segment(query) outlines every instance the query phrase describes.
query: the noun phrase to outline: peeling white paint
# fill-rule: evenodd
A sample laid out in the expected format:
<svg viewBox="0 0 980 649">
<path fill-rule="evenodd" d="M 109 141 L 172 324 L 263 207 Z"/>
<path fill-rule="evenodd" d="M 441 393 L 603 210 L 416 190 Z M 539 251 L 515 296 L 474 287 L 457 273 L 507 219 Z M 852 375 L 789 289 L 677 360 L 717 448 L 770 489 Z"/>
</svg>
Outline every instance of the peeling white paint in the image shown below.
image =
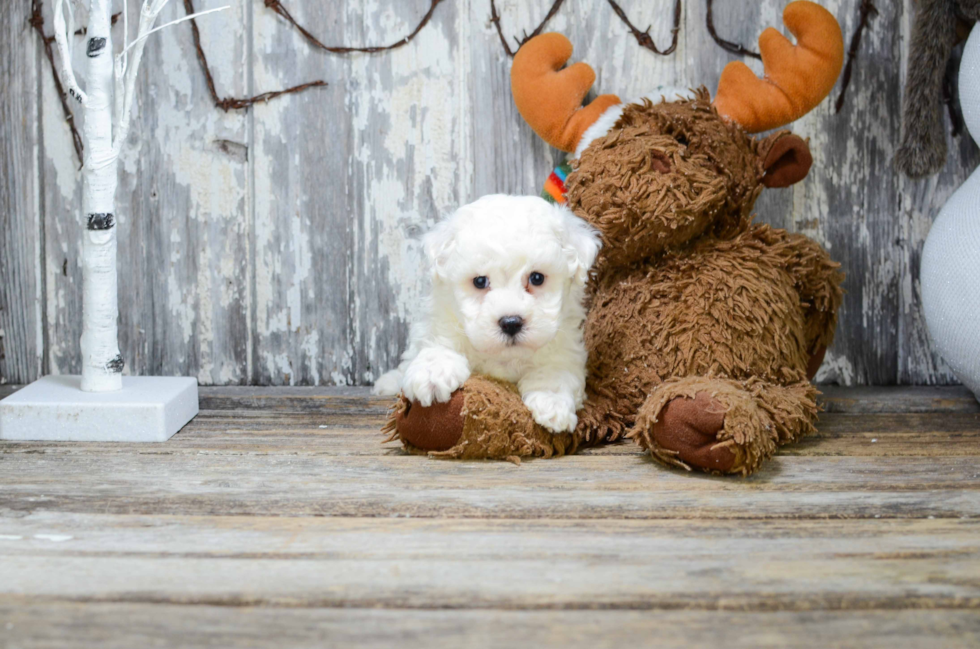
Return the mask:
<svg viewBox="0 0 980 649">
<path fill-rule="evenodd" d="M 233 3 L 231 10 L 199 24 L 220 94 L 245 95 L 321 78 L 331 86 L 255 107 L 250 116 L 211 108 L 186 28 L 163 31 L 147 51 L 158 69 L 140 92 L 133 135 L 121 158 L 124 175 L 142 180 L 120 185 L 120 268 L 143 268 L 153 286 L 137 286 L 138 276 L 121 279 L 122 296 L 124 319 L 153 334 L 130 347 L 162 357 L 169 372 L 185 368 L 202 383 L 237 383 L 250 376 L 273 382 L 345 384 L 370 381 L 399 352 L 397 335 L 417 314 L 426 285 L 418 236 L 477 190 L 538 193 L 555 153 L 537 141 L 513 110 L 507 77 L 510 61 L 502 52 L 484 0 L 441 3 L 431 23 L 410 45 L 389 54 L 334 56 L 317 51 L 261 4 Z M 921 316 L 916 283 L 918 255 L 937 210 L 973 165 L 952 145 L 948 170 L 929 182 L 912 182 L 896 177 L 890 167 L 897 136 L 892 105 L 880 94 L 903 61 L 911 0 L 901 6 L 883 6 L 864 39 L 844 113 L 835 116 L 831 99 L 790 127 L 811 142 L 815 162 L 809 178 L 773 202 L 780 210 L 759 216 L 812 236 L 846 264 L 849 294 L 839 327 L 840 339 L 818 377 L 848 383 L 866 381 L 873 368 L 898 354 L 900 370 L 908 380 L 946 382 L 953 376 L 931 352 Z M 736 58 L 714 45 L 704 28 L 704 4 L 686 2 L 677 53 L 664 58 L 639 47 L 603 0 L 583 0 L 565 5 L 547 28 L 568 33 L 576 47 L 573 59 L 589 61 L 598 74 L 595 90 L 633 97 L 661 84 L 714 88 L 724 64 Z M 78 180 L 70 138 L 46 66 L 40 75 L 45 265 L 43 302 L 51 373 L 77 369 L 79 265 Z M 428 2 L 371 1 L 291 5 L 290 10 L 326 42 L 368 44 L 392 42 L 414 28 Z M 779 28 L 783 2 L 770 0 L 740 9 L 744 22 L 723 25 L 722 35 L 752 47 L 765 25 Z M 508 37 L 537 24 L 552 1 L 501 0 L 498 5 Z M 623 6 L 636 25 L 649 25 L 657 45 L 668 44 L 671 0 Z M 857 12 L 849 0 L 826 0 L 849 36 Z M 243 145 L 247 162 L 215 148 L 217 138 Z M 876 203 L 888 190 L 896 199 L 894 215 Z M 172 1 L 161 20 L 180 18 L 184 9 Z M 732 10 L 716 2 L 719 17 Z M 150 322 L 160 312 L 166 323 Z"/>
<path fill-rule="evenodd" d="M 306 365 L 310 368 L 311 381 L 315 384 L 320 384 L 321 380 L 319 368 L 319 332 L 314 330 L 307 335 L 303 339 L 300 347 L 305 356 Z"/>
<path fill-rule="evenodd" d="M 44 133 L 44 155 L 48 170 L 54 172 L 45 178 L 56 187 L 65 204 L 73 204 L 80 181 L 79 167 L 72 143 L 71 131 L 62 113 L 50 70 L 46 70 L 41 76 L 43 80 L 41 102 L 43 108 L 50 105 L 53 109 L 42 109 L 41 114 L 41 126 Z"/>
<path fill-rule="evenodd" d="M 846 357 L 838 355 L 829 349 L 826 355 L 823 363 L 816 375 L 815 381 L 819 383 L 836 383 L 842 385 L 853 385 L 855 378 L 854 368 L 851 363 Z"/>
</svg>

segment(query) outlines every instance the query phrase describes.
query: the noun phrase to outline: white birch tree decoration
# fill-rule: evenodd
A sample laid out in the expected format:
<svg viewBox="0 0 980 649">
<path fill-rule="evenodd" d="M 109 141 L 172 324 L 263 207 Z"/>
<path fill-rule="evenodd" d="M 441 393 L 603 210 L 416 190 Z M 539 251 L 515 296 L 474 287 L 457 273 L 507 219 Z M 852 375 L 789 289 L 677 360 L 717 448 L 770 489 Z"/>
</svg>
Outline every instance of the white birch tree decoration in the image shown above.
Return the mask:
<svg viewBox="0 0 980 649">
<path fill-rule="evenodd" d="M 81 338 L 82 376 L 78 377 L 47 376 L 0 402 L 0 438 L 118 441 L 165 441 L 198 412 L 196 379 L 180 377 L 122 377 L 125 363 L 118 348 L 117 244 L 115 202 L 119 155 L 128 133 L 138 73 L 147 37 L 165 27 L 229 7 L 204 11 L 155 27 L 156 21 L 169 0 L 143 0 L 135 39 L 129 42 L 128 12 L 123 0 L 123 46 L 113 56 L 111 0 L 56 0 L 53 9 L 54 34 L 60 61 L 60 75 L 69 96 L 83 116 L 82 139 L 86 153 L 82 173 L 82 212 L 83 326 Z M 84 68 L 79 79 L 71 65 L 76 16 L 87 15 L 84 33 Z"/>
<path fill-rule="evenodd" d="M 143 0 L 136 40 L 124 45 L 114 62 L 111 29 L 111 0 L 89 0 L 85 47 L 84 91 L 80 86 L 72 68 L 71 44 L 74 31 L 74 0 L 56 0 L 54 7 L 54 31 L 62 66 L 62 75 L 69 94 L 81 107 L 83 118 L 82 140 L 87 154 L 82 173 L 83 188 L 82 209 L 84 228 L 82 253 L 83 277 L 83 329 L 80 343 L 82 360 L 81 390 L 92 392 L 103 392 L 121 389 L 124 360 L 119 352 L 117 327 L 118 313 L 116 251 L 117 247 L 115 205 L 119 152 L 128 132 L 137 78 L 146 38 L 159 28 L 154 28 L 157 17 L 170 0 Z M 124 3 L 124 32 L 128 32 L 128 17 Z M 195 14 L 199 16 L 221 9 Z"/>
</svg>

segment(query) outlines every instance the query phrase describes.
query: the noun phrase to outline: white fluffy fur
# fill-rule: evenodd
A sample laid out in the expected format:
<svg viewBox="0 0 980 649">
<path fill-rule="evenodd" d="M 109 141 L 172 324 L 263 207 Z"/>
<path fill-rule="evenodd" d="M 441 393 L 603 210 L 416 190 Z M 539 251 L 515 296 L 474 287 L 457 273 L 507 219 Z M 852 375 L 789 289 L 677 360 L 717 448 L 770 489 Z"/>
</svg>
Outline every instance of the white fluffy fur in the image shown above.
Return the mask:
<svg viewBox="0 0 980 649">
<path fill-rule="evenodd" d="M 572 431 L 577 423 L 576 413 L 584 399 L 586 354 L 582 329 L 585 313 L 583 302 L 585 283 L 600 246 L 598 233 L 564 207 L 551 204 L 541 198 L 489 195 L 461 208 L 424 237 L 424 247 L 431 269 L 432 291 L 428 301 L 428 317 L 412 326 L 409 346 L 398 369 L 381 376 L 375 384 L 375 393 L 393 395 L 399 392 L 424 405 L 447 401 L 474 371 L 515 383 L 536 422 L 554 432 Z M 515 340 L 502 333 L 498 321 L 505 316 L 521 316 L 526 324 Z M 531 286 L 528 276 L 535 271 L 546 275 L 542 286 Z M 480 290 L 473 285 L 474 277 L 488 276 L 490 287 Z"/>
</svg>

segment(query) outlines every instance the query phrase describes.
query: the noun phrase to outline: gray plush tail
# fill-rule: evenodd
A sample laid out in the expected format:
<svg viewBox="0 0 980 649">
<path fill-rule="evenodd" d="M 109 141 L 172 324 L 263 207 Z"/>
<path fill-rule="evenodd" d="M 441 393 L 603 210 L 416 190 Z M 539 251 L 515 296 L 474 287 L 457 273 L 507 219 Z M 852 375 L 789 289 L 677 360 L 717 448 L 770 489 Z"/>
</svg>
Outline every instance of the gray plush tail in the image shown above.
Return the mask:
<svg viewBox="0 0 980 649">
<path fill-rule="evenodd" d="M 903 124 L 902 143 L 896 155 L 896 167 L 907 176 L 916 178 L 934 174 L 945 165 L 947 147 L 941 99 L 944 74 L 956 38 L 956 0 L 919 0 L 913 28 L 908 61 L 908 72 L 903 107 Z"/>
</svg>

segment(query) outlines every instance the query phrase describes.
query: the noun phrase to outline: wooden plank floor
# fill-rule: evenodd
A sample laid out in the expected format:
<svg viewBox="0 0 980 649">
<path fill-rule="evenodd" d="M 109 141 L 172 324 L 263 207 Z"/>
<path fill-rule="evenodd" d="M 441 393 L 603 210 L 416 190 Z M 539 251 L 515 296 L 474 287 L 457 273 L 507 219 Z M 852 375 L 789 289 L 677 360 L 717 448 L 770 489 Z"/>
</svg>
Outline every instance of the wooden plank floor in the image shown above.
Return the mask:
<svg viewBox="0 0 980 649">
<path fill-rule="evenodd" d="M 388 404 L 359 389 L 203 388 L 202 413 L 172 441 L 161 445 L 0 443 L 0 648 L 81 647 L 487 647 L 980 647 L 980 405 L 963 388 L 826 388 L 819 434 L 785 451 L 752 479 L 722 479 L 662 469 L 627 443 L 556 460 L 523 463 L 438 461 L 407 455 L 377 433 Z"/>
</svg>

